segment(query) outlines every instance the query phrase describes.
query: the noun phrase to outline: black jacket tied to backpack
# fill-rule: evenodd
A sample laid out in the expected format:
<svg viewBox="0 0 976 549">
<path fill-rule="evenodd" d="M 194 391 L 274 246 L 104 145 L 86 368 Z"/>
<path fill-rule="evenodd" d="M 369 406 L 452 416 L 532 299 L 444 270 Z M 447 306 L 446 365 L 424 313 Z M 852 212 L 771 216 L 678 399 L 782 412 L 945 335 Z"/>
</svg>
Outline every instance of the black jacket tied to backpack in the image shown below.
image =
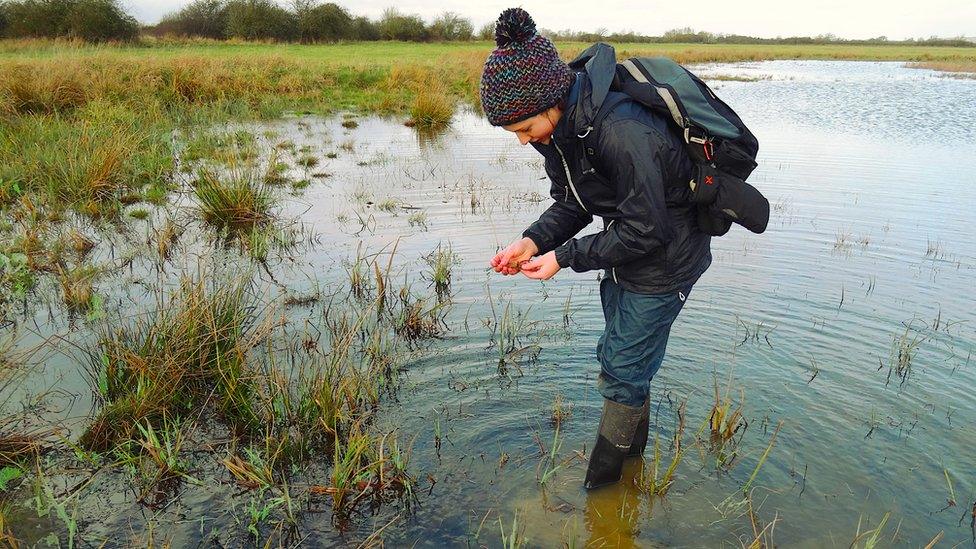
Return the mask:
<svg viewBox="0 0 976 549">
<path fill-rule="evenodd" d="M 696 281 L 711 263 L 710 236 L 699 229 L 697 206 L 692 202 L 688 181 L 694 178 L 693 165 L 681 137 L 670 128 L 667 120 L 624 95 L 610 90 L 616 65 L 613 48 L 600 43 L 584 52 L 585 66 L 580 70 L 550 144 L 532 144 L 545 158 L 545 169 L 552 183 L 551 194 L 555 202 L 522 234 L 536 242 L 541 254 L 555 249 L 558 265 L 580 272 L 602 268 L 626 290 L 648 294 L 663 294 L 683 289 Z M 604 219 L 604 231 L 576 239 L 572 238 L 592 221 L 594 214 Z M 613 107 L 594 127 L 590 127 L 605 100 Z M 585 151 L 583 135 L 593 151 Z"/>
</svg>

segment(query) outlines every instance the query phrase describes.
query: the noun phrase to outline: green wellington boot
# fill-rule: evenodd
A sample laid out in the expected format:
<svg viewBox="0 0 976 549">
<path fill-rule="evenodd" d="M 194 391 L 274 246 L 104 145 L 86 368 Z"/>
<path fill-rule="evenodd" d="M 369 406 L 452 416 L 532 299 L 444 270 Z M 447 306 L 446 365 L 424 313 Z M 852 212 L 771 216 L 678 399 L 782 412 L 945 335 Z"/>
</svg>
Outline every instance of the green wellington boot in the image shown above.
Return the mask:
<svg viewBox="0 0 976 549">
<path fill-rule="evenodd" d="M 642 456 L 648 440 L 649 428 L 649 396 L 645 401 L 642 410 L 642 414 L 636 428 L 630 448 L 627 454 L 628 457 L 637 457 Z"/>
<path fill-rule="evenodd" d="M 643 406 L 629 406 L 605 399 L 596 443 L 591 454 L 583 488 L 593 489 L 620 481 L 623 463 L 629 451 L 643 412 Z"/>
</svg>

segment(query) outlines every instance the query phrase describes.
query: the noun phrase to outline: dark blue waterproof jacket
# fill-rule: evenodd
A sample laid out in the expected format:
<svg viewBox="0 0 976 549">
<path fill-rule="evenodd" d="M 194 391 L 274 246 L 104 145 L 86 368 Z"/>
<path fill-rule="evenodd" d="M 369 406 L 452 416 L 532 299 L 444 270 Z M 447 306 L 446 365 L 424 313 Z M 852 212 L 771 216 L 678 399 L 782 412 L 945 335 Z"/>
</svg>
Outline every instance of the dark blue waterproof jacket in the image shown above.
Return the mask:
<svg viewBox="0 0 976 549">
<path fill-rule="evenodd" d="M 692 178 L 692 165 L 681 137 L 670 129 L 668 121 L 637 103 L 610 90 L 616 61 L 613 47 L 596 43 L 570 64 L 581 69 L 567 99 L 564 112 L 554 131 L 550 145 L 532 143 L 545 158 L 545 169 L 552 183 L 550 194 L 555 201 L 522 235 L 534 241 L 542 254 L 554 249 L 559 266 L 581 272 L 602 268 L 625 289 L 643 294 L 662 294 L 684 289 L 696 282 L 711 263 L 710 236 L 700 231 L 696 221 L 696 207 L 691 203 L 688 183 Z M 573 237 L 592 221 L 594 215 L 604 220 L 604 231 L 577 239 Z M 621 99 L 597 127 L 590 128 L 603 102 Z M 581 135 L 592 132 L 587 139 L 595 151 L 587 157 Z"/>
</svg>

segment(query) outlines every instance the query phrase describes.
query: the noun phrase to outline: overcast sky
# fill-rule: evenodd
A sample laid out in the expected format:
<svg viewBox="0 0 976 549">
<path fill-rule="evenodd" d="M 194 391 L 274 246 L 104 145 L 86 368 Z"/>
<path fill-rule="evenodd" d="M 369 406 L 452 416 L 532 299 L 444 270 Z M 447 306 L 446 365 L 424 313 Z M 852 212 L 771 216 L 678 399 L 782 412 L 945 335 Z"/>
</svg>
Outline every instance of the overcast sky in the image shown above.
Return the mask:
<svg viewBox="0 0 976 549">
<path fill-rule="evenodd" d="M 633 31 L 648 35 L 658 35 L 669 29 L 687 27 L 719 33 L 731 33 L 765 37 L 788 36 L 810 36 L 829 33 L 846 38 L 866 38 L 884 35 L 892 39 L 936 36 L 947 37 L 976 35 L 976 0 L 819 0 L 796 2 L 785 0 L 702 0 L 687 2 L 656 0 L 540 0 L 519 3 L 514 1 L 483 0 L 476 2 L 457 0 L 357 0 L 338 3 L 354 14 L 377 19 L 387 7 L 395 5 L 401 12 L 419 15 L 428 21 L 443 11 L 454 11 L 472 20 L 476 28 L 495 19 L 504 8 L 520 5 L 531 13 L 539 27 L 555 30 L 566 29 L 592 31 L 602 27 L 612 31 Z M 191 0 L 121 0 L 123 5 L 143 23 L 155 23 L 164 15 L 188 4 Z M 290 0 L 277 0 L 287 6 Z"/>
</svg>

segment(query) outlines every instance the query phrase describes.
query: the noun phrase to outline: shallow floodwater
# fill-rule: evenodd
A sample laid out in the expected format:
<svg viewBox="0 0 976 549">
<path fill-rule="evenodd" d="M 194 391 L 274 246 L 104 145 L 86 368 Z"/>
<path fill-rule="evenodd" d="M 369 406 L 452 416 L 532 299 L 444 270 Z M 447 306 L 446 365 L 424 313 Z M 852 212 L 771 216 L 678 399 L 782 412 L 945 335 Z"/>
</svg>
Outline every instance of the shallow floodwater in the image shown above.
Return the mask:
<svg viewBox="0 0 976 549">
<path fill-rule="evenodd" d="M 972 291 L 976 273 L 976 83 L 890 63 L 781 61 L 700 67 L 704 75 L 742 75 L 757 81 L 713 81 L 714 90 L 739 113 L 760 140 L 760 166 L 749 180 L 766 194 L 773 208 L 768 231 L 756 236 L 739 227 L 712 242 L 714 263 L 697 285 L 673 329 L 664 365 L 652 384 L 653 409 L 667 464 L 679 406 L 685 402 L 685 450 L 672 487 L 664 499 L 647 495 L 627 484 L 587 494 L 580 487 L 599 416 L 594 347 L 603 326 L 596 273 L 562 272 L 546 283 L 488 272 L 489 257 L 521 232 L 550 202 L 541 156 L 472 113 L 460 113 L 446 134 L 425 140 L 396 121 L 367 118 L 348 131 L 337 119 L 293 118 L 242 127 L 309 147 L 324 161 L 312 171 L 329 173 L 286 202 L 288 212 L 316 237 L 293 259 L 270 264 L 275 281 L 298 293 L 346 278 L 344 262 L 358 251 L 395 251 L 412 279 L 437 245 L 450 246 L 459 260 L 453 271 L 447 335 L 411 355 L 398 397 L 381 413 L 381 420 L 413 439 L 411 469 L 418 479 L 417 502 L 408 510 L 394 504 L 356 518 L 354 530 L 338 535 L 326 512 L 307 514 L 299 528 L 306 544 L 356 543 L 381 526 L 386 542 L 396 546 L 499 545 L 515 519 L 529 545 L 711 546 L 748 544 L 756 537 L 742 501 L 742 491 L 779 425 L 773 446 L 750 486 L 754 510 L 763 523 L 775 522 L 772 537 L 781 546 L 845 546 L 889 515 L 881 536 L 883 545 L 920 546 L 944 531 L 943 545 L 975 543 L 971 522 L 976 501 L 976 359 L 976 316 Z M 716 457 L 693 439 L 711 412 L 716 386 L 742 404 L 746 425 L 732 470 L 716 468 Z M 209 498 L 199 490 L 165 521 L 161 531 L 180 546 L 206 540 L 203 516 L 228 525 L 237 494 Z M 71 354 L 54 356 L 34 383 L 82 393 L 88 388 Z M 519 345 L 528 357 L 501 365 L 490 338 L 506 310 L 521 319 Z M 88 527 L 104 532 L 126 531 L 139 510 L 127 509 Z M 75 418 L 87 411 L 90 397 L 83 394 L 52 414 Z M 550 419 L 556 398 L 572 410 L 557 430 Z M 904 379 L 892 371 L 909 341 L 910 369 Z M 49 332 L 64 330 L 46 312 L 35 317 Z M 558 469 L 548 474 L 553 441 Z M 139 303 L 139 291 L 129 289 L 124 298 Z M 398 207 L 377 208 L 390 198 Z"/>
</svg>

